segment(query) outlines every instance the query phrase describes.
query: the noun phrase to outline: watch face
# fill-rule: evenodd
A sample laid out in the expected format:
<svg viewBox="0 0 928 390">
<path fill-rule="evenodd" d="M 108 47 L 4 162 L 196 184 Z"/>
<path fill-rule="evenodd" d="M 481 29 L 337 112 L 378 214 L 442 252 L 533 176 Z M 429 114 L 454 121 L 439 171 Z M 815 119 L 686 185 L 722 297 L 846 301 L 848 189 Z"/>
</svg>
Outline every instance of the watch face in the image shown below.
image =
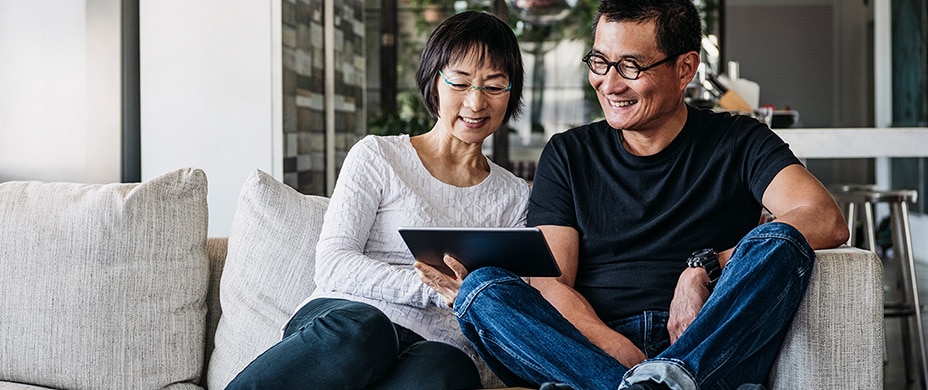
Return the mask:
<svg viewBox="0 0 928 390">
<path fill-rule="evenodd" d="M 713 248 L 707 248 L 705 249 L 701 249 L 694 252 L 692 254 L 687 260 L 687 265 L 690 267 L 702 267 L 704 268 L 706 264 L 712 261 L 717 259 L 717 255 Z"/>
</svg>

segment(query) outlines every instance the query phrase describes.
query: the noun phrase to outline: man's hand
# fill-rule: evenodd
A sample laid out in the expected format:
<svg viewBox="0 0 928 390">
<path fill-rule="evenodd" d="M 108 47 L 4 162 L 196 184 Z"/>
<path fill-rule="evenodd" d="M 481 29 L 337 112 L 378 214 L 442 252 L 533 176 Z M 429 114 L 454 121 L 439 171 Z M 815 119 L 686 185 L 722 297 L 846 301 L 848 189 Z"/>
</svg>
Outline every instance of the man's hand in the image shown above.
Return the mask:
<svg viewBox="0 0 928 390">
<path fill-rule="evenodd" d="M 462 283 L 468 272 L 466 268 L 458 261 L 449 255 L 445 255 L 443 259 L 444 263 L 455 272 L 455 278 L 439 271 L 430 265 L 417 261 L 414 266 L 418 273 L 421 281 L 433 289 L 441 295 L 448 306 L 452 307 Z"/>
<path fill-rule="evenodd" d="M 667 327 L 669 332 L 671 344 L 675 342 L 695 319 L 697 315 L 708 299 L 710 293 L 708 289 L 708 277 L 704 269 L 700 268 L 687 268 L 681 275 L 678 280 L 670 307 L 669 318 Z"/>
</svg>

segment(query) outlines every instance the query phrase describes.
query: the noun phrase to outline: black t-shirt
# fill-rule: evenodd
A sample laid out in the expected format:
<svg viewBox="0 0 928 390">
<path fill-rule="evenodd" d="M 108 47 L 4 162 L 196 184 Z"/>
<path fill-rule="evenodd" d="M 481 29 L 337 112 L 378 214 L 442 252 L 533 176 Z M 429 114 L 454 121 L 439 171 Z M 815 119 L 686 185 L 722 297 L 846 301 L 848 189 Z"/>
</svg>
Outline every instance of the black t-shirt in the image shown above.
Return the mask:
<svg viewBox="0 0 928 390">
<path fill-rule="evenodd" d="M 607 322 L 652 310 L 668 310 L 678 277 L 686 266 L 685 259 L 693 251 L 704 248 L 723 250 L 733 247 L 744 235 L 758 224 L 763 193 L 776 174 L 785 167 L 799 162 L 783 141 L 766 126 L 751 118 L 689 107 L 687 121 L 682 131 L 665 150 L 651 156 L 640 157 L 628 153 L 622 145 L 619 132 L 603 121 L 575 128 L 553 136 L 544 149 L 536 171 L 527 219 L 528 226 L 553 225 L 574 227 L 580 234 L 579 265 L 574 288 L 591 303 L 601 319 Z"/>
</svg>

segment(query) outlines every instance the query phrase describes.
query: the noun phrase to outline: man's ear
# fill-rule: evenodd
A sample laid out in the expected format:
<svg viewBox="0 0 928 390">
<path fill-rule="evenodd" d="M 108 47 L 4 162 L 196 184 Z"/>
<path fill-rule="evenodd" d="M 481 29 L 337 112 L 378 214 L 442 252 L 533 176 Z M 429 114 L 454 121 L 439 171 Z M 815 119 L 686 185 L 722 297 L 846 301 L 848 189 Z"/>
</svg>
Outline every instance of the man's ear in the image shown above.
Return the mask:
<svg viewBox="0 0 928 390">
<path fill-rule="evenodd" d="M 680 83 L 680 89 L 682 92 L 695 76 L 700 63 L 700 57 L 698 52 L 693 51 L 681 54 L 681 58 L 678 59 L 678 72 Z"/>
</svg>

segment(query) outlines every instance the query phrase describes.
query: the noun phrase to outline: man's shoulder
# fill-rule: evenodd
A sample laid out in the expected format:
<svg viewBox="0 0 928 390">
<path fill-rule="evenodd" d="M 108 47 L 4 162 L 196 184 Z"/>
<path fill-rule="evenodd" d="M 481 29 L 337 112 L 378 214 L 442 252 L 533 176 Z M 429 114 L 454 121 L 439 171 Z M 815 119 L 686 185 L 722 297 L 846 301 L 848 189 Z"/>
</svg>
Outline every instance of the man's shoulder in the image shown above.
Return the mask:
<svg viewBox="0 0 928 390">
<path fill-rule="evenodd" d="M 694 126 L 703 127 L 707 127 L 720 130 L 727 129 L 745 129 L 759 126 L 760 124 L 757 120 L 749 116 L 723 111 L 715 111 L 710 109 L 688 106 L 689 113 L 688 122 Z"/>
<path fill-rule="evenodd" d="M 549 139 L 553 142 L 587 142 L 594 139 L 599 139 L 608 135 L 608 131 L 612 128 L 607 124 L 605 120 L 600 120 L 569 129 L 560 133 L 556 133 Z"/>
</svg>

